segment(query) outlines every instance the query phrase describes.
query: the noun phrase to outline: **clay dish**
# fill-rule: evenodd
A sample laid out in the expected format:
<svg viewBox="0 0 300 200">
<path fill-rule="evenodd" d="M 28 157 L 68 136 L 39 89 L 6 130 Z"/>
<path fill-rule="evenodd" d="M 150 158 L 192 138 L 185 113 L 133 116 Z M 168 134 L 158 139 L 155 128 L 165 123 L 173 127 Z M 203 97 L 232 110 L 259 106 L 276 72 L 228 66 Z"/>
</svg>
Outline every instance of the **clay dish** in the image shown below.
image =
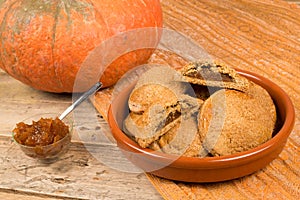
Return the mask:
<svg viewBox="0 0 300 200">
<path fill-rule="evenodd" d="M 125 118 L 128 113 L 128 98 L 135 84 L 134 83 L 126 88 L 115 98 L 110 106 L 108 114 L 108 121 L 113 135 L 116 140 L 118 146 L 128 160 L 146 172 L 165 178 L 178 181 L 193 182 L 216 182 L 234 179 L 251 174 L 263 168 L 267 165 L 279 155 L 283 149 L 288 138 L 293 128 L 295 120 L 295 113 L 293 105 L 289 97 L 279 86 L 267 79 L 259 75 L 249 72 L 237 69 L 238 73 L 266 89 L 272 98 L 276 106 L 278 114 L 277 115 L 280 121 L 278 126 L 271 139 L 259 146 L 250 150 L 226 156 L 198 158 L 181 156 L 179 157 L 151 150 L 152 149 L 142 148 L 135 142 L 131 139 L 120 129 Z"/>
</svg>

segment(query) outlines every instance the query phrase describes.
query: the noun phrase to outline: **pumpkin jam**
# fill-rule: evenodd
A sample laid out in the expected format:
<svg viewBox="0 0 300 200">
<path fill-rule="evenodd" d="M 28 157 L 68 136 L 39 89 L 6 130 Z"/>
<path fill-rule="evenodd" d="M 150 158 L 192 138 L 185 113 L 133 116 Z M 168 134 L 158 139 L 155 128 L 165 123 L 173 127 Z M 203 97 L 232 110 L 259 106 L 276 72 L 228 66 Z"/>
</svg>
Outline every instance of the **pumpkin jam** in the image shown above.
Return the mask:
<svg viewBox="0 0 300 200">
<path fill-rule="evenodd" d="M 44 146 L 52 144 L 62 139 L 68 134 L 69 134 L 69 127 L 63 123 L 60 119 L 56 117 L 55 119 L 49 118 L 41 118 L 41 119 L 37 121 L 33 121 L 31 125 L 26 124 L 23 122 L 18 123 L 13 131 L 15 134 L 14 133 L 14 138 L 18 143 L 23 145 L 35 147 L 36 146 Z"/>
</svg>

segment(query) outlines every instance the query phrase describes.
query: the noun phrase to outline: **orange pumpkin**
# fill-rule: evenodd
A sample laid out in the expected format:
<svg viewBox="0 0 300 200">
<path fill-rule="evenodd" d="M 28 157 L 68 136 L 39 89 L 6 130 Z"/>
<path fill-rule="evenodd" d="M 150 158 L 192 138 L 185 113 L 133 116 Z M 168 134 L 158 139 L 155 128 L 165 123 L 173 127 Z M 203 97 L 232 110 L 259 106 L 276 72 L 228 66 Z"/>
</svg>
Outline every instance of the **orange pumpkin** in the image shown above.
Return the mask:
<svg viewBox="0 0 300 200">
<path fill-rule="evenodd" d="M 0 67 L 13 77 L 18 80 L 37 89 L 52 92 L 73 92 L 73 85 L 80 67 L 90 52 L 108 38 L 120 33 L 139 28 L 148 27 L 162 27 L 162 13 L 159 0 L 57 0 L 40 0 L 36 1 L 28 0 L 19 0 L 15 1 L 5 0 L 0 2 L 0 37 L 1 41 L 0 52 Z M 128 70 L 147 61 L 154 49 L 141 49 L 126 54 L 115 60 L 106 69 L 100 79 L 106 87 L 115 83 Z M 153 37 L 154 41 L 158 37 L 154 34 L 146 37 Z"/>
</svg>

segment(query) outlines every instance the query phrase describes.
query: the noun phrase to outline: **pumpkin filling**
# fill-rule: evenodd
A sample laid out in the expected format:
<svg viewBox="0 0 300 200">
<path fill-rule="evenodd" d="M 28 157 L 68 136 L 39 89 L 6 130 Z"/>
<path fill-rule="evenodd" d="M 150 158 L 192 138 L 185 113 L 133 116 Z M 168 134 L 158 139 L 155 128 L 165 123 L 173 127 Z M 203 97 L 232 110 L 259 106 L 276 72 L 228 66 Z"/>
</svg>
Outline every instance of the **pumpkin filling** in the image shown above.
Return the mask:
<svg viewBox="0 0 300 200">
<path fill-rule="evenodd" d="M 69 127 L 63 123 L 60 119 L 56 118 L 55 119 L 49 118 L 41 118 L 41 119 L 37 121 L 33 121 L 30 125 L 23 122 L 18 123 L 13 131 L 15 133 L 14 138 L 18 143 L 24 145 L 33 147 L 38 146 L 44 146 L 52 144 L 62 139 L 68 134 L 69 134 Z"/>
<path fill-rule="evenodd" d="M 183 75 L 188 76 L 188 77 L 197 79 L 213 81 L 221 80 L 225 82 L 233 82 L 233 79 L 229 74 L 225 73 L 221 73 L 217 72 L 212 68 L 217 68 L 222 66 L 216 65 L 218 66 L 212 66 L 208 64 L 206 65 L 196 65 L 192 68 L 185 72 L 184 73 Z"/>
<path fill-rule="evenodd" d="M 164 126 L 165 126 L 171 123 L 177 119 L 181 116 L 181 112 L 177 110 L 172 112 L 167 116 L 167 117 L 165 121 Z"/>
</svg>

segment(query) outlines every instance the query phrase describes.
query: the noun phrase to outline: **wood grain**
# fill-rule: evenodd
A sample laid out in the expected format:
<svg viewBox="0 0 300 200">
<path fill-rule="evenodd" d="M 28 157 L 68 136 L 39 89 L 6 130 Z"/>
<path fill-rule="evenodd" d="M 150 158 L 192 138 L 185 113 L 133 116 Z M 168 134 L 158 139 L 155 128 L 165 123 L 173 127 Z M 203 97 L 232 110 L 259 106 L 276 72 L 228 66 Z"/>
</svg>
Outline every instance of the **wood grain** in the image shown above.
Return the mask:
<svg viewBox="0 0 300 200">
<path fill-rule="evenodd" d="M 54 113 L 60 113 L 72 103 L 72 95 L 68 94 L 55 94 L 38 91 L 20 83 L 7 75 L 4 71 L 0 71 L 0 96 L 1 100 L 0 109 L 0 173 L 0 196 L 1 200 L 19 199 L 30 199 L 34 200 L 47 199 L 141 199 L 161 199 L 161 195 L 154 188 L 143 173 L 128 173 L 120 171 L 111 167 L 112 164 L 103 162 L 103 157 L 116 156 L 113 160 L 116 164 L 122 165 L 123 159 L 113 152 L 115 146 L 111 142 L 103 141 L 98 141 L 96 146 L 83 145 L 82 142 L 87 141 L 96 134 L 108 131 L 107 126 L 101 124 L 105 123 L 89 102 L 86 102 L 78 107 L 76 113 L 73 113 L 75 121 L 75 131 L 72 139 L 73 143 L 68 153 L 57 162 L 49 165 L 41 164 L 36 161 L 24 156 L 24 155 L 11 140 L 11 131 L 13 126 L 18 122 L 33 115 L 45 113 L 49 112 Z M 100 152 L 98 158 L 94 153 Z M 94 123 L 94 120 L 99 120 L 99 123 Z"/>
<path fill-rule="evenodd" d="M 294 4 L 294 3 L 300 5 L 300 1 L 298 0 L 285 0 L 289 3 Z"/>
</svg>

